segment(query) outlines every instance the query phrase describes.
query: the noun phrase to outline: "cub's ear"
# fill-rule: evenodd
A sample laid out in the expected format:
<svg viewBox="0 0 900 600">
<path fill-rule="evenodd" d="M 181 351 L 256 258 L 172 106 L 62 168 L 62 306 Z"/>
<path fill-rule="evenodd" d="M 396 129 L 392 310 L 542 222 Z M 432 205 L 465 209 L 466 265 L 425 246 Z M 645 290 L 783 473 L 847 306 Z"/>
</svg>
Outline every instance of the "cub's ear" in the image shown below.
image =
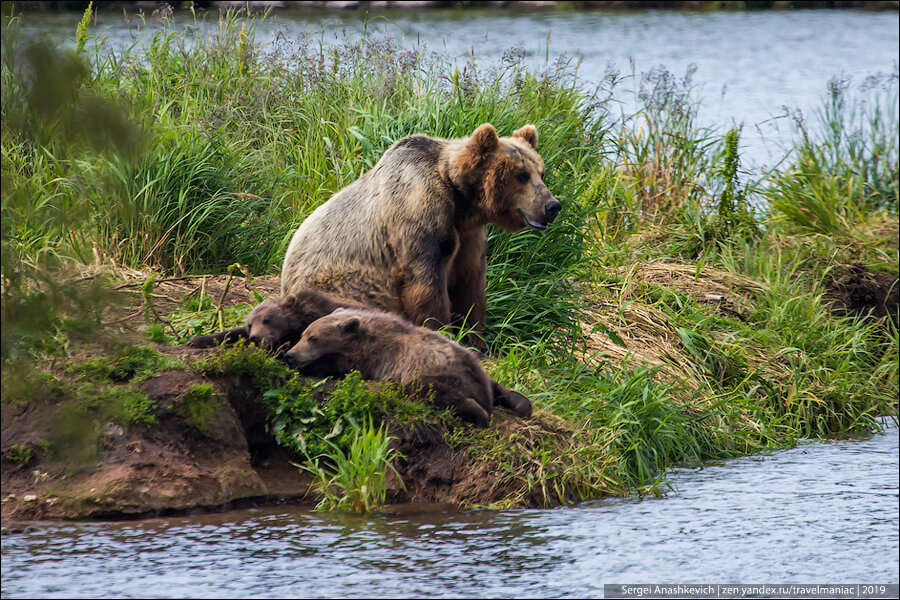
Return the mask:
<svg viewBox="0 0 900 600">
<path fill-rule="evenodd" d="M 360 320 L 358 317 L 354 317 L 343 325 L 343 331 L 346 333 L 355 333 L 359 331 L 360 325 Z"/>
<path fill-rule="evenodd" d="M 490 123 L 485 123 L 477 128 L 470 137 L 465 148 L 475 156 L 482 157 L 495 151 L 499 145 L 499 138 L 495 129 Z"/>
<path fill-rule="evenodd" d="M 294 308 L 297 304 L 297 299 L 295 295 L 291 294 L 282 298 L 280 303 L 281 307 L 286 309 L 290 309 Z"/>
<path fill-rule="evenodd" d="M 531 147 L 536 149 L 537 141 L 537 132 L 534 125 L 528 124 L 512 133 L 512 137 L 517 138 L 529 144 Z"/>
</svg>

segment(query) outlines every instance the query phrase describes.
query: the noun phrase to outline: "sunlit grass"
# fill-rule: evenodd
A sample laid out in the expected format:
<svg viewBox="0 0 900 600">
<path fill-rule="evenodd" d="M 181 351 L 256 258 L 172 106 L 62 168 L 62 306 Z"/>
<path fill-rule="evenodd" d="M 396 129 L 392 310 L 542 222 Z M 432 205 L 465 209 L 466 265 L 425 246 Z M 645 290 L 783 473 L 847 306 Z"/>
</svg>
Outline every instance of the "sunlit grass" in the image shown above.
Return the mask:
<svg viewBox="0 0 900 600">
<path fill-rule="evenodd" d="M 323 498 L 316 508 L 322 510 L 346 510 L 359 513 L 368 513 L 383 507 L 386 497 L 385 479 L 392 473 L 401 481 L 391 462 L 400 455 L 389 446 L 393 438 L 387 434 L 384 425 L 376 428 L 370 420 L 357 429 L 346 450 L 334 444 L 328 444 L 328 450 L 320 456 L 309 458 L 302 468 L 314 475 L 316 488 Z"/>
</svg>

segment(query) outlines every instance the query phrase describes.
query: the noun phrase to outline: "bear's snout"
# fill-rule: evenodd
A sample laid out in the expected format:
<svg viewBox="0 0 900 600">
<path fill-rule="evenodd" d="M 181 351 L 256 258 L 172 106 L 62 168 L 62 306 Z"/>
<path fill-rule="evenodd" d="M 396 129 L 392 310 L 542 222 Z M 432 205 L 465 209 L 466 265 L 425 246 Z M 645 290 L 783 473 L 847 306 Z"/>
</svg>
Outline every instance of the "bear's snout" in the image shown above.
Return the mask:
<svg viewBox="0 0 900 600">
<path fill-rule="evenodd" d="M 529 209 L 518 208 L 518 212 L 524 222 L 533 229 L 544 230 L 556 219 L 562 208 L 562 204 L 545 188 L 535 196 L 530 205 Z"/>
<path fill-rule="evenodd" d="M 301 361 L 292 353 L 289 352 L 285 355 L 285 359 L 289 367 L 296 369 L 305 365 L 307 361 Z"/>
<path fill-rule="evenodd" d="M 299 342 L 284 354 L 284 359 L 291 368 L 299 370 L 317 359 L 316 353 L 311 353 L 308 348 L 303 347 L 303 342 Z"/>
<path fill-rule="evenodd" d="M 553 222 L 562 208 L 562 206 L 560 202 L 554 198 L 554 199 L 544 204 L 544 212 L 547 219 L 548 224 Z"/>
</svg>

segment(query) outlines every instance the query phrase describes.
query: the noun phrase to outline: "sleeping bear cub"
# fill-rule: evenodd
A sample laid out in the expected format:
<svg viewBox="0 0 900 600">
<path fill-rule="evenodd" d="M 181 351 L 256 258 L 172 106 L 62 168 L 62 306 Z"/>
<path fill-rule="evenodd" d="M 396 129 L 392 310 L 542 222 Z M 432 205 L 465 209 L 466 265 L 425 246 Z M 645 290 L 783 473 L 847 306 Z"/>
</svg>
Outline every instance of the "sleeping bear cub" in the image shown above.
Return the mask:
<svg viewBox="0 0 900 600">
<path fill-rule="evenodd" d="M 309 325 L 339 309 L 364 309 L 361 305 L 341 301 L 315 290 L 302 289 L 282 298 L 266 300 L 255 308 L 248 316 L 246 325 L 211 335 L 196 336 L 187 345 L 196 348 L 207 348 L 219 345 L 230 345 L 245 340 L 280 356 L 297 343 Z M 316 377 L 342 376 L 357 368 L 352 365 L 349 359 L 337 354 L 321 354 L 317 360 L 306 362 L 300 370 L 302 375 Z M 489 379 L 495 402 L 523 417 L 529 417 L 532 412 L 532 405 L 527 397 Z"/>
<path fill-rule="evenodd" d="M 285 358 L 292 367 L 301 368 L 326 356 L 337 356 L 349 368 L 359 371 L 363 378 L 377 380 L 393 380 L 405 385 L 420 384 L 433 390 L 435 404 L 442 408 L 452 405 L 460 417 L 480 427 L 487 427 L 494 404 L 494 384 L 481 367 L 478 355 L 434 331 L 415 326 L 400 317 L 375 310 L 341 308 L 326 316 L 315 321 L 304 331 L 300 341 L 286 353 Z"/>
</svg>

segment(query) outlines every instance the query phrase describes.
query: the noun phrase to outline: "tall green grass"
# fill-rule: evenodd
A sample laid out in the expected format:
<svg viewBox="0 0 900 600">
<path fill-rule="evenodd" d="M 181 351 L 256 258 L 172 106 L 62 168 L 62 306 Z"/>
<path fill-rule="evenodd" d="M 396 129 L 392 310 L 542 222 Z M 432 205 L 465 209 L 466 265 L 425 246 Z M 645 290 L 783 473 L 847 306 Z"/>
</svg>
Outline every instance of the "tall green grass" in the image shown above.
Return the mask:
<svg viewBox="0 0 900 600">
<path fill-rule="evenodd" d="M 386 498 L 385 478 L 392 473 L 403 483 L 391 462 L 400 455 L 389 446 L 393 438 L 387 434 L 384 424 L 376 429 L 371 419 L 355 431 L 346 452 L 336 444 L 330 444 L 327 452 L 316 457 L 309 458 L 303 468 L 315 476 L 315 486 L 323 498 L 316 508 L 322 510 L 346 510 L 359 513 L 369 513 L 383 506 Z"/>
<path fill-rule="evenodd" d="M 810 124 L 799 110 L 791 112 L 797 143 L 787 165 L 772 176 L 764 194 L 771 206 L 773 216 L 790 228 L 800 231 L 827 234 L 847 234 L 854 226 L 866 222 L 870 213 L 881 208 L 896 213 L 898 209 L 898 160 L 900 149 L 897 133 L 900 122 L 896 109 L 900 100 L 900 83 L 896 64 L 893 73 L 870 76 L 855 87 L 851 78 L 834 78 L 829 84 L 826 100 L 815 112 Z"/>
</svg>

